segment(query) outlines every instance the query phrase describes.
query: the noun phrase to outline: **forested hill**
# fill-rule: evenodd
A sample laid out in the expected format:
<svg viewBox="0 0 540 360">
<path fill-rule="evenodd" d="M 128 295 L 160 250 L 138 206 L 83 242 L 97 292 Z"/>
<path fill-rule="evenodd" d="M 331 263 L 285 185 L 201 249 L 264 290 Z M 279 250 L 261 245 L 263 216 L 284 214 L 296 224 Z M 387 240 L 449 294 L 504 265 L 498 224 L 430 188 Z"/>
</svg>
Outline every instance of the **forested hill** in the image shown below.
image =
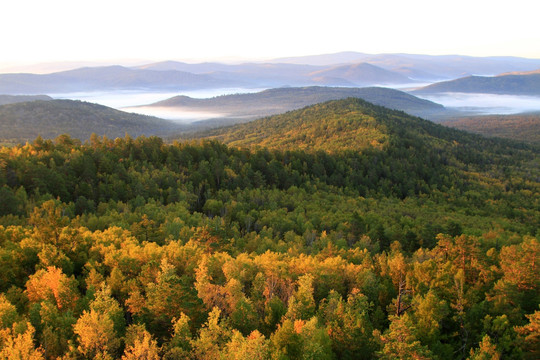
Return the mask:
<svg viewBox="0 0 540 360">
<path fill-rule="evenodd" d="M 180 131 L 181 125 L 165 120 L 153 117 L 123 112 L 101 105 L 85 102 L 69 100 L 49 100 L 47 101 L 31 101 L 4 105 L 0 106 L 0 138 L 5 141 L 22 142 L 35 139 L 39 134 L 44 138 L 52 139 L 62 134 L 69 134 L 73 137 L 83 140 L 88 139 L 92 133 L 111 138 L 122 137 L 127 133 L 133 136 L 166 134 L 170 131 Z"/>
<path fill-rule="evenodd" d="M 200 133 L 200 137 L 220 140 L 229 145 L 243 147 L 261 147 L 282 150 L 296 150 L 338 152 L 349 150 L 360 151 L 367 149 L 389 150 L 406 143 L 425 152 L 442 151 L 451 153 L 455 143 L 470 145 L 482 151 L 474 145 L 488 141 L 480 137 L 450 129 L 405 113 L 372 104 L 357 98 L 350 98 L 318 104 L 282 114 L 264 118 L 252 122 Z"/>
</svg>

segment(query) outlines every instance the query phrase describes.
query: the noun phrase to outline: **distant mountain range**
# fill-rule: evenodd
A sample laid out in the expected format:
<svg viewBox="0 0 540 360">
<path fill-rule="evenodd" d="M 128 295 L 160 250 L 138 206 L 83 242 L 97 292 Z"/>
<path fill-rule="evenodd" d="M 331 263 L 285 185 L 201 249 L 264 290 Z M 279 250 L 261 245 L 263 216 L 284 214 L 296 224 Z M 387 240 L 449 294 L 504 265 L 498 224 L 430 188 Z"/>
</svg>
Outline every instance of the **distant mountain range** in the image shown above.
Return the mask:
<svg viewBox="0 0 540 360">
<path fill-rule="evenodd" d="M 513 72 L 526 72 L 540 68 L 540 59 L 497 57 L 481 58 L 461 56 L 437 56 L 398 54 L 384 54 L 376 55 L 348 52 L 307 57 L 286 58 L 257 63 L 227 64 L 213 62 L 193 64 L 173 61 L 158 62 L 134 67 L 110 66 L 87 67 L 47 74 L 31 74 L 27 73 L 7 74 L 0 74 L 0 94 L 46 94 L 114 90 L 173 91 L 242 87 L 247 88 L 268 88 L 288 86 L 310 86 L 314 85 L 358 87 L 363 86 L 386 85 L 391 86 L 453 79 L 470 75 L 489 75 Z"/>
<path fill-rule="evenodd" d="M 34 101 L 8 104 L 0 106 L 0 139 L 6 141 L 17 142 L 33 140 L 39 135 L 45 138 L 53 139 L 62 134 L 68 133 L 72 137 L 84 140 L 88 139 L 93 132 L 99 135 L 105 135 L 110 138 L 123 137 L 127 133 L 134 137 L 141 135 L 167 135 L 171 133 L 177 133 L 181 131 L 182 125 L 158 118 L 135 114 L 127 113 L 96 104 L 78 101 L 66 100 L 50 100 L 48 101 Z"/>
<path fill-rule="evenodd" d="M 120 66 L 108 66 L 104 67 L 88 67 L 67 71 L 48 74 L 0 74 L 0 93 L 9 94 L 50 94 L 68 92 L 78 92 L 103 90 L 142 89 L 169 89 L 180 90 L 210 88 L 216 88 L 242 85 L 242 82 L 223 80 L 207 75 L 195 74 L 179 71 L 156 71 L 137 69 L 132 69 Z"/>
<path fill-rule="evenodd" d="M 424 94 L 428 94 L 449 92 L 472 93 L 502 94 L 523 95 L 540 95 L 540 71 L 532 71 L 525 74 L 510 74 L 491 77 L 477 76 L 472 76 L 449 81 L 441 82 L 430 85 L 414 91 L 412 93 Z"/>
<path fill-rule="evenodd" d="M 436 117 L 446 114 L 446 109 L 441 105 L 427 100 L 421 99 L 407 93 L 393 89 L 377 87 L 358 88 L 314 86 L 310 87 L 288 88 L 271 89 L 255 93 L 227 95 L 204 99 L 197 99 L 186 96 L 178 96 L 146 106 L 155 107 L 176 108 L 191 111 L 197 111 L 227 113 L 226 117 L 233 118 L 253 119 L 259 117 L 276 114 L 331 100 L 337 100 L 351 97 L 360 98 L 372 103 L 394 109 L 401 110 L 413 115 L 429 118 Z"/>
<path fill-rule="evenodd" d="M 213 63 L 189 64 L 180 62 L 166 61 L 142 66 L 138 69 L 161 71 L 183 71 L 198 74 L 204 74 L 231 81 L 238 80 L 257 86 L 277 87 L 284 86 L 327 85 L 332 86 L 359 86 L 381 84 L 395 84 L 414 83 L 415 81 L 403 75 L 364 62 L 341 65 L 328 65 L 322 66 L 295 64 L 251 63 L 232 65 Z"/>
<path fill-rule="evenodd" d="M 495 75 L 507 72 L 522 72 L 540 68 L 540 59 L 532 59 L 516 57 L 477 57 L 457 55 L 441 55 L 397 54 L 367 54 L 355 52 L 341 52 L 339 53 L 274 59 L 270 62 L 277 63 L 300 64 L 322 66 L 365 62 L 391 71 L 397 72 L 414 79 L 429 81 L 447 79 L 453 79 L 470 75 Z"/>
<path fill-rule="evenodd" d="M 0 74 L 0 93 L 9 94 L 33 94 L 44 93 L 48 94 L 93 91 L 116 90 L 177 91 L 203 89 L 245 87 L 249 88 L 318 85 L 341 86 L 361 86 L 373 84 L 399 84 L 415 82 L 406 76 L 364 63 L 335 67 L 323 67 L 289 64 L 253 64 L 231 65 L 212 63 L 194 65 L 175 62 L 165 62 L 134 68 L 128 68 L 120 66 L 90 67 L 48 74 Z"/>
</svg>

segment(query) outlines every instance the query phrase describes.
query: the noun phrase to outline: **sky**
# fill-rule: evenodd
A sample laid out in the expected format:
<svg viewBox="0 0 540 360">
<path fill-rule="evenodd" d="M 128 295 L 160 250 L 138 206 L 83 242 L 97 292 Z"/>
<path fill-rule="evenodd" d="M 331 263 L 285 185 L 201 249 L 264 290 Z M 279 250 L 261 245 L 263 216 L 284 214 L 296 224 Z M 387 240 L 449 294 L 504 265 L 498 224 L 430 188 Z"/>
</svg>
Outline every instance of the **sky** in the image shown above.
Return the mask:
<svg viewBox="0 0 540 360">
<path fill-rule="evenodd" d="M 140 1 L 108 0 L 77 1 L 72 0 L 5 0 L 0 4 L 0 32 L 1 36 L 0 66 L 11 66 L 60 61 L 68 62 L 85 61 L 129 63 L 169 60 L 181 60 L 193 62 L 205 60 L 229 61 L 240 60 L 259 60 L 283 57 L 354 51 L 373 54 L 383 53 L 454 54 L 478 56 L 514 56 L 540 58 L 540 28 L 538 24 L 537 0 L 454 0 L 450 1 L 424 0 L 334 0 L 330 1 L 302 0 L 179 0 L 175 1 L 163 0 Z"/>
</svg>

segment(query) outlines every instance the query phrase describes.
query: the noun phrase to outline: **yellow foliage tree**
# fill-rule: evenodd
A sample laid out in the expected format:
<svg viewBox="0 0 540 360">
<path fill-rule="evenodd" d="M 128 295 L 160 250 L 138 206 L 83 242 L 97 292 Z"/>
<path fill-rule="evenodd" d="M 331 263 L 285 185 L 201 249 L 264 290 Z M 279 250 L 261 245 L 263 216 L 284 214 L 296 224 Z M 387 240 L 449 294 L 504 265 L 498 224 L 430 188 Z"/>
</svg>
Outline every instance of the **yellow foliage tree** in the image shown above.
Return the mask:
<svg viewBox="0 0 540 360">
<path fill-rule="evenodd" d="M 0 342 L 1 346 L 0 355 L 0 360 L 43 360 L 45 359 L 43 351 L 41 348 L 35 348 L 33 340 L 35 330 L 30 323 L 26 323 L 26 331 L 19 333 L 14 329 L 10 329 L 0 332 Z"/>
</svg>

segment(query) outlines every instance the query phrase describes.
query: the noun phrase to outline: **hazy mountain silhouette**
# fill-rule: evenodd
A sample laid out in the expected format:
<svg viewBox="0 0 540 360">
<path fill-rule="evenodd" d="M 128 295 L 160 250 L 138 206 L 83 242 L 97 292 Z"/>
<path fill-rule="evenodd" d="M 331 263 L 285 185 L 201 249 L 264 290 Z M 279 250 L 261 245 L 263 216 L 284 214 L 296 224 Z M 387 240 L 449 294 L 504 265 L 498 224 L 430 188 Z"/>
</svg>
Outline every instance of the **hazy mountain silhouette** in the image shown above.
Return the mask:
<svg viewBox="0 0 540 360">
<path fill-rule="evenodd" d="M 540 73 L 536 71 L 522 75 L 503 75 L 491 77 L 475 76 L 471 76 L 449 81 L 441 82 L 430 85 L 414 91 L 413 93 L 428 94 L 449 92 L 472 93 L 503 94 L 520 95 L 540 95 Z"/>
<path fill-rule="evenodd" d="M 52 98 L 46 95 L 0 95 L 0 105 L 3 105 L 15 103 L 26 102 L 38 100 L 45 101 L 52 100 Z"/>
<path fill-rule="evenodd" d="M 426 117 L 436 117 L 446 113 L 446 109 L 441 105 L 427 100 L 421 99 L 407 93 L 393 89 L 377 87 L 359 88 L 335 87 L 325 87 L 313 86 L 311 87 L 289 88 L 276 88 L 254 93 L 226 95 L 205 99 L 197 99 L 186 96 L 178 96 L 149 105 L 153 107 L 163 107 L 185 109 L 196 111 L 228 113 L 227 117 L 253 118 L 281 113 L 330 100 L 336 100 L 350 97 L 361 98 L 372 103 L 394 109 L 401 110 L 414 115 Z"/>
<path fill-rule="evenodd" d="M 149 90 L 168 89 L 190 89 L 213 88 L 232 86 L 240 86 L 244 84 L 238 81 L 218 79 L 209 75 L 195 74 L 179 71 L 157 71 L 138 69 L 133 69 L 120 66 L 107 66 L 105 67 L 88 67 L 72 70 L 48 74 L 0 74 L 0 93 L 13 94 L 26 94 L 89 91 L 123 89 L 145 89 Z"/>
</svg>

